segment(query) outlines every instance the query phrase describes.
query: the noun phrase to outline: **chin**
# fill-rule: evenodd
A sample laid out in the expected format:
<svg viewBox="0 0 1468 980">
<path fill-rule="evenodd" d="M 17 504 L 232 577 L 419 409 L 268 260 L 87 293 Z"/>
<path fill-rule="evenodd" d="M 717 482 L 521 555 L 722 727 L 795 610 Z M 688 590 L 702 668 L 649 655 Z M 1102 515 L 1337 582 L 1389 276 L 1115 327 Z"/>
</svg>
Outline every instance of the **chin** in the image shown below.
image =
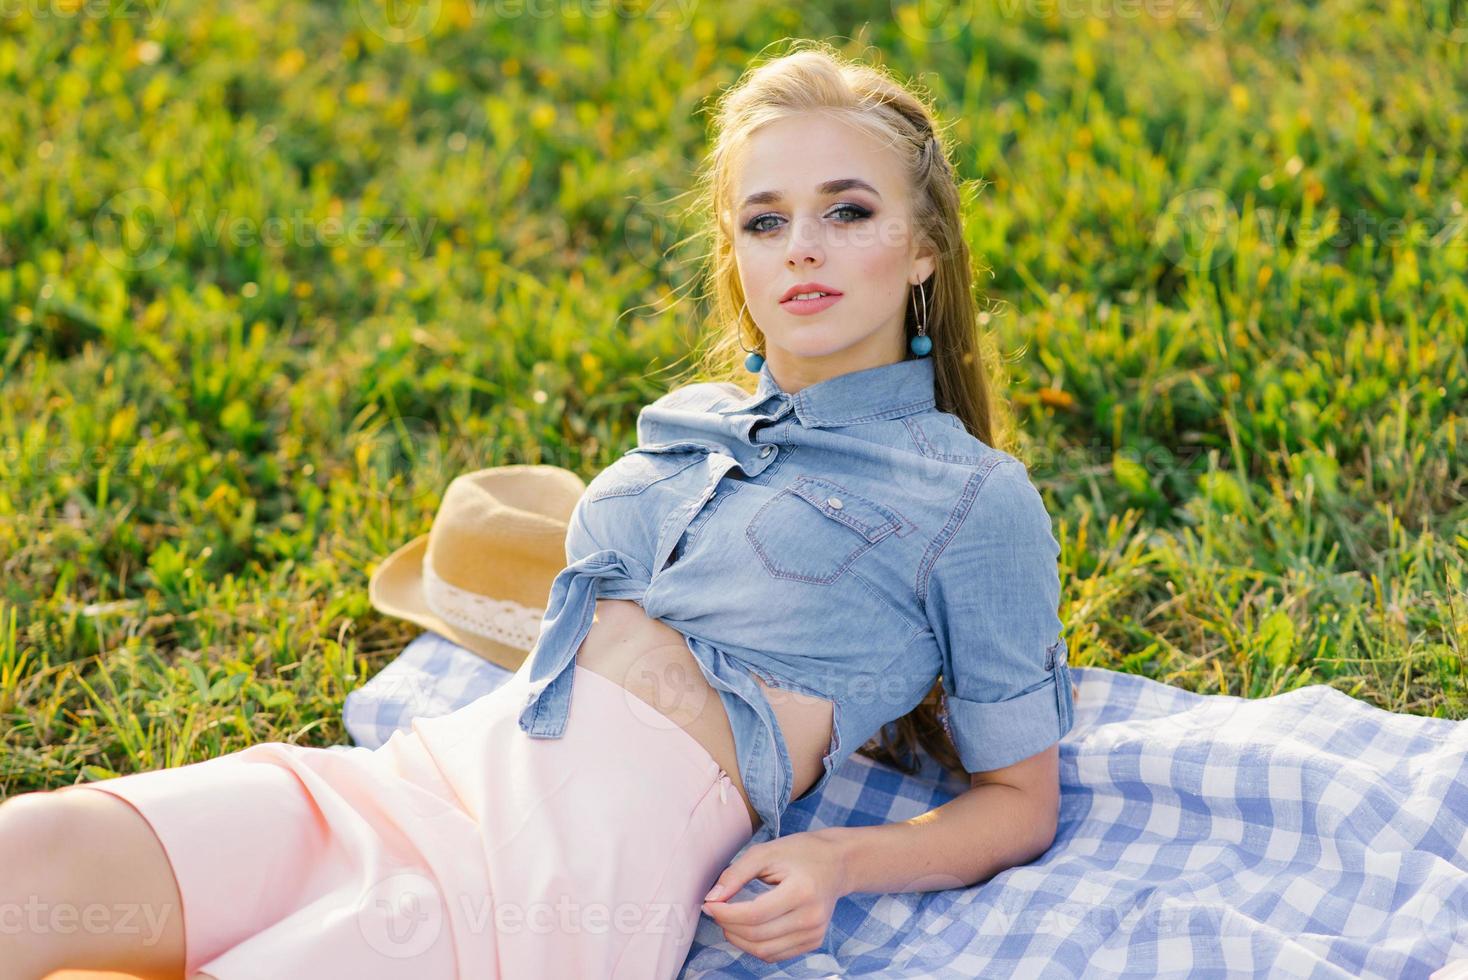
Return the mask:
<svg viewBox="0 0 1468 980">
<path fill-rule="evenodd" d="M 826 357 L 861 344 L 866 336 L 853 336 L 829 325 L 812 324 L 804 327 L 799 326 L 783 331 L 779 338 L 766 338 L 789 355 L 800 357 Z"/>
<path fill-rule="evenodd" d="M 798 356 L 816 358 L 829 358 L 843 354 L 854 353 L 872 349 L 873 338 L 868 335 L 854 338 L 844 337 L 824 343 L 812 343 L 798 344 L 790 348 L 790 352 Z"/>
<path fill-rule="evenodd" d="M 854 344 L 847 342 L 825 344 L 811 343 L 798 343 L 781 345 L 782 352 L 790 358 L 819 360 L 829 358 L 851 348 Z"/>
</svg>

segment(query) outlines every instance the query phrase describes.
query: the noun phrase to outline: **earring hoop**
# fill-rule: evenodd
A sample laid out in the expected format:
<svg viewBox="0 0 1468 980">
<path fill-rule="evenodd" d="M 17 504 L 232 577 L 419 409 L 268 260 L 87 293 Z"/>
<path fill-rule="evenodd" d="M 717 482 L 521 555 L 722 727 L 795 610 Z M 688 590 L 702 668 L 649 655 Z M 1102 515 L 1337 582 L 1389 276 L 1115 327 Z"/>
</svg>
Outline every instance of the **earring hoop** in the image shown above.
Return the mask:
<svg viewBox="0 0 1468 980">
<path fill-rule="evenodd" d="M 751 373 L 759 373 L 765 361 L 764 355 L 745 346 L 742 336 L 742 328 L 747 308 L 747 301 L 745 301 L 741 309 L 739 320 L 736 326 L 736 337 L 739 342 L 741 349 L 745 350 L 747 354 L 744 363 L 746 370 Z"/>
<path fill-rule="evenodd" d="M 933 344 L 932 339 L 926 335 L 928 323 L 928 310 L 924 285 L 920 282 L 915 284 L 921 297 L 921 312 L 915 310 L 915 322 L 917 323 L 918 335 L 912 338 L 910 342 L 910 349 L 916 356 L 926 356 L 931 352 Z"/>
</svg>

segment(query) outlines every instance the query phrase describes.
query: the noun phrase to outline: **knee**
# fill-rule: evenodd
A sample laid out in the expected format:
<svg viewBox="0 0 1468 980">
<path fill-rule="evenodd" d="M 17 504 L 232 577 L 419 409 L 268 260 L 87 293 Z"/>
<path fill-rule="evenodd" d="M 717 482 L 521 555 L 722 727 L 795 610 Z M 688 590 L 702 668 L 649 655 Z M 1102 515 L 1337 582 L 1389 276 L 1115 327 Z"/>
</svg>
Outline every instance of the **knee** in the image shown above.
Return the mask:
<svg viewBox="0 0 1468 980">
<path fill-rule="evenodd" d="M 86 841 L 107 839 L 105 820 L 109 812 L 91 799 L 94 793 L 39 791 L 18 795 L 0 803 L 0 866 L 17 867 L 27 863 L 44 862 L 52 864 L 65 855 L 82 852 Z"/>
</svg>

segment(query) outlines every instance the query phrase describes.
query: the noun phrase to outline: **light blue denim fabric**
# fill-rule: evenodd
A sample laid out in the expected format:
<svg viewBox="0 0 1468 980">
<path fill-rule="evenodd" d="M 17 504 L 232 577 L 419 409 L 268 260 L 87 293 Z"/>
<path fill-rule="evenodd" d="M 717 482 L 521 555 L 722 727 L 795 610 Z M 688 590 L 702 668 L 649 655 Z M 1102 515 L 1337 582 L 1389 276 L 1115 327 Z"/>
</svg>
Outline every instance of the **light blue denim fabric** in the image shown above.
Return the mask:
<svg viewBox="0 0 1468 980">
<path fill-rule="evenodd" d="M 713 381 L 685 385 L 643 408 L 637 420 L 638 446 L 594 477 L 572 514 L 566 545 L 567 567 L 554 579 L 539 638 L 526 663 L 532 687 L 519 726 L 533 737 L 559 737 L 565 728 L 574 671 L 569 668 L 592 622 L 596 597 L 634 599 L 653 617 L 678 630 L 729 713 L 743 784 L 762 820 L 755 842 L 777 838 L 793 785 L 793 768 L 776 717 L 750 671 L 772 686 L 833 700 L 833 734 L 814 795 L 844 758 L 919 703 L 941 673 L 946 699 L 945 725 L 968 772 L 995 770 L 1026 758 L 1057 742 L 1073 725 L 1072 691 L 1059 601 L 1058 551 L 1049 516 L 1024 464 L 969 434 L 956 416 L 935 408 L 932 359 L 913 358 L 808 384 L 793 395 L 782 390 L 765 364 L 754 395 Z"/>
</svg>

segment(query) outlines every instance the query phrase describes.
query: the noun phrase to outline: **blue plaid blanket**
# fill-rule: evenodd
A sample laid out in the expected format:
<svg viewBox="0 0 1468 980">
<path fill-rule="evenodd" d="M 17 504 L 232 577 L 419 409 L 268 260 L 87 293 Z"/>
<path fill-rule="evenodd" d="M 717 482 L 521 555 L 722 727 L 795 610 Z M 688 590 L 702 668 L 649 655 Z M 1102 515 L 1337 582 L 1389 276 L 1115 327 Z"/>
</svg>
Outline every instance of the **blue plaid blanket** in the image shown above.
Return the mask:
<svg viewBox="0 0 1468 980">
<path fill-rule="evenodd" d="M 1079 691 L 1075 726 L 1060 743 L 1062 802 L 1057 840 L 1042 857 L 970 888 L 894 894 L 856 893 L 839 900 L 822 949 L 777 964 L 766 963 L 728 943 L 714 920 L 703 916 L 682 977 L 880 978 L 1065 977 L 1427 977 L 1468 951 L 1468 723 L 1386 712 L 1321 684 L 1262 699 L 1197 694 L 1131 674 L 1094 667 L 1071 667 Z M 510 674 L 431 632 L 411 641 L 400 656 L 345 700 L 345 726 L 357 744 L 375 748 L 416 717 L 447 713 L 494 689 Z M 791 806 L 789 833 L 835 825 L 872 825 L 903 820 L 945 803 L 967 787 L 928 759 L 912 777 L 853 753 L 819 795 Z M 746 899 L 770 887 L 757 879 L 745 885 Z"/>
</svg>

